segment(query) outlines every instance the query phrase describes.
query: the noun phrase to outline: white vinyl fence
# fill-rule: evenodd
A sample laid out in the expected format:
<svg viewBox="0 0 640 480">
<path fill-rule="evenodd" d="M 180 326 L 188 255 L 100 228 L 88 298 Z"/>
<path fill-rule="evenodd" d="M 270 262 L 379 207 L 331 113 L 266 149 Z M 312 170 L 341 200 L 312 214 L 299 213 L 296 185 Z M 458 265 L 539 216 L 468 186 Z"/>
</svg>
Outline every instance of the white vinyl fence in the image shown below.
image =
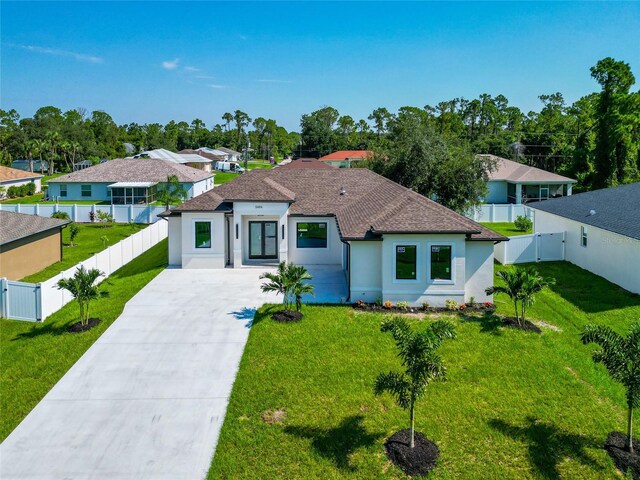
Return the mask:
<svg viewBox="0 0 640 480">
<path fill-rule="evenodd" d="M 46 217 L 50 217 L 55 212 L 60 211 L 68 213 L 71 220 L 80 223 L 91 223 L 90 213 L 93 212 L 97 221 L 97 212 L 101 211 L 111 214 L 117 223 L 154 223 L 159 219 L 157 215 L 161 213 L 165 210 L 162 206 L 138 205 L 90 205 L 68 204 L 14 204 L 0 203 L 0 210 Z"/>
<path fill-rule="evenodd" d="M 533 221 L 534 210 L 524 205 L 506 204 L 482 204 L 482 205 L 470 211 L 465 215 L 469 218 L 479 222 L 490 222 L 494 223 L 499 222 L 513 222 L 519 216 L 524 216 L 529 217 Z"/>
<path fill-rule="evenodd" d="M 13 319 L 39 322 L 59 310 L 73 298 L 66 290 L 58 290 L 56 286 L 58 279 L 72 277 L 78 267 L 83 266 L 87 269 L 96 268 L 105 273 L 105 277 L 101 277 L 102 280 L 167 237 L 168 233 L 168 222 L 162 221 L 149 226 L 129 237 L 64 271 L 52 278 L 37 284 L 13 281 L 4 278 L 0 279 L 0 316 Z"/>
<path fill-rule="evenodd" d="M 509 242 L 501 242 L 496 245 L 494 251 L 495 259 L 503 265 L 529 262 L 556 261 L 565 259 L 565 232 L 558 233 L 536 233 L 529 235 L 525 235 L 509 237 Z"/>
</svg>

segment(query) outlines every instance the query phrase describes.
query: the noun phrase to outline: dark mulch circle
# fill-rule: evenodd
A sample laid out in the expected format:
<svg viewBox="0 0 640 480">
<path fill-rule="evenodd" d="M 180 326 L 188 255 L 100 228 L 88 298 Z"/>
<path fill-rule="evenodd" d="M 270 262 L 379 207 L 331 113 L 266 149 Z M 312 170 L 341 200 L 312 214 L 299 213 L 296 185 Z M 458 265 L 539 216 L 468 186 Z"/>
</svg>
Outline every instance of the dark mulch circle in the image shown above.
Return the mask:
<svg viewBox="0 0 640 480">
<path fill-rule="evenodd" d="M 293 311 L 278 311 L 271 314 L 271 318 L 276 321 L 283 323 L 287 323 L 298 322 L 303 318 L 303 314 L 301 312 Z"/>
<path fill-rule="evenodd" d="M 530 332 L 538 333 L 542 333 L 542 330 L 538 326 L 531 322 L 526 320 L 521 325 L 515 317 L 505 317 L 501 319 L 503 325 L 511 328 L 515 328 Z"/>
<path fill-rule="evenodd" d="M 82 325 L 81 322 L 77 322 L 71 325 L 67 328 L 67 332 L 72 333 L 81 333 L 87 331 L 96 326 L 102 321 L 97 318 L 89 318 L 86 325 Z"/>
<path fill-rule="evenodd" d="M 408 475 L 425 475 L 436 466 L 437 460 L 440 454 L 439 449 L 435 443 L 429 440 L 421 432 L 415 432 L 415 445 L 413 449 L 410 446 L 410 429 L 405 429 L 396 433 L 387 439 L 385 443 L 385 448 L 388 459 Z"/>
<path fill-rule="evenodd" d="M 613 460 L 617 469 L 624 473 L 630 470 L 634 480 L 640 480 L 640 440 L 633 438 L 634 455 L 630 454 L 625 448 L 627 436 L 621 432 L 611 432 L 608 437 L 605 443 L 604 448 Z"/>
</svg>

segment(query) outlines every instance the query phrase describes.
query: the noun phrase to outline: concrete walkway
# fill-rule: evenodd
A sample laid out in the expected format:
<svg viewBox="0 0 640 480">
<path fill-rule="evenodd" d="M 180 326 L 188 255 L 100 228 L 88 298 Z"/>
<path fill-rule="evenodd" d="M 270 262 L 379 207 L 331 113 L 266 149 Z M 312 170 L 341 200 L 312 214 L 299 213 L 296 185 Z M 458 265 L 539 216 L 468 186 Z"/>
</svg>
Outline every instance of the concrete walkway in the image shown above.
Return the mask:
<svg viewBox="0 0 640 480">
<path fill-rule="evenodd" d="M 107 479 L 200 480 L 205 477 L 216 445 L 232 386 L 249 332 L 248 326 L 257 307 L 266 302 L 278 302 L 282 299 L 260 293 L 258 277 L 263 269 L 192 270 L 166 269 L 131 300 L 120 317 L 66 374 L 0 446 L 0 476 L 2 480 L 57 479 Z"/>
</svg>

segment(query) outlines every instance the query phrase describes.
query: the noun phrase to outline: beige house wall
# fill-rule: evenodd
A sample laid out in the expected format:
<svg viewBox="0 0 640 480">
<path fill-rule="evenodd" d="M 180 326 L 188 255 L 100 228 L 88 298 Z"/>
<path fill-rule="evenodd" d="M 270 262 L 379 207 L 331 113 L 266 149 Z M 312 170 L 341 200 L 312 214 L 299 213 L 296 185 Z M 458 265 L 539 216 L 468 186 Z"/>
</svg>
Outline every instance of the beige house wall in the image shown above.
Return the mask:
<svg viewBox="0 0 640 480">
<path fill-rule="evenodd" d="M 62 259 L 61 244 L 61 229 L 55 229 L 44 232 L 0 246 L 0 277 L 5 277 L 10 280 L 19 280 L 27 276 L 37 272 Z"/>
</svg>

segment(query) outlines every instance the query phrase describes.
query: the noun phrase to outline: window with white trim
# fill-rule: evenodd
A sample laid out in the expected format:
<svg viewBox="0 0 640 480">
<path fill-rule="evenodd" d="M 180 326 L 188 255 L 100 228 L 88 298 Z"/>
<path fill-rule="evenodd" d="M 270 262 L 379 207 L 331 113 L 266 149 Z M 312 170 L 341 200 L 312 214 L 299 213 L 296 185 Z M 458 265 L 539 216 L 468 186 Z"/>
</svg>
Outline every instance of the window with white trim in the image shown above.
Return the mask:
<svg viewBox="0 0 640 480">
<path fill-rule="evenodd" d="M 452 245 L 431 245 L 430 250 L 430 278 L 433 280 L 445 280 L 449 281 L 452 280 Z"/>
<path fill-rule="evenodd" d="M 417 245 L 395 245 L 395 276 L 396 280 L 417 280 Z"/>
</svg>

